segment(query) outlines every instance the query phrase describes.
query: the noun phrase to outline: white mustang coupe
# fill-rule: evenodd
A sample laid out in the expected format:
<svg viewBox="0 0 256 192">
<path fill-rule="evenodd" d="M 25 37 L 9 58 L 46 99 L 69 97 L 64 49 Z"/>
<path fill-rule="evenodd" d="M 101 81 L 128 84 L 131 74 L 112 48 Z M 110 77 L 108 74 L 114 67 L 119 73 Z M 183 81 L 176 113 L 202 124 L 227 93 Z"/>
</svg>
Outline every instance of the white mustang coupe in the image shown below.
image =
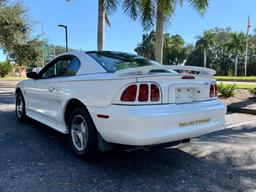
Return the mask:
<svg viewBox="0 0 256 192">
<path fill-rule="evenodd" d="M 101 52 L 93 51 L 88 52 L 76 51 L 63 54 L 54 59 L 37 73 L 31 72 L 27 74 L 28 80 L 23 81 L 18 84 L 15 93 L 16 113 L 18 121 L 24 121 L 29 117 L 49 126 L 64 134 L 68 134 L 71 146 L 75 153 L 81 156 L 90 157 L 98 151 L 108 150 L 117 144 L 128 146 L 150 146 L 160 144 L 168 144 L 187 141 L 191 138 L 215 131 L 223 127 L 225 120 L 226 107 L 218 99 L 216 82 L 213 77 L 215 70 L 197 67 L 185 66 L 162 65 L 142 57 L 126 53 L 105 51 Z"/>
</svg>

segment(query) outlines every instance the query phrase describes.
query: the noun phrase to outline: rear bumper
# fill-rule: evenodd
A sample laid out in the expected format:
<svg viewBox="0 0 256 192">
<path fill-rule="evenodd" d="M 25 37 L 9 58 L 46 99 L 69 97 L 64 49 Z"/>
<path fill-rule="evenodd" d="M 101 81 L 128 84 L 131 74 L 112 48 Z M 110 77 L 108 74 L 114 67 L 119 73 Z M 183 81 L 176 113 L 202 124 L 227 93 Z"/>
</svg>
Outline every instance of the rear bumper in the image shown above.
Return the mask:
<svg viewBox="0 0 256 192">
<path fill-rule="evenodd" d="M 187 104 L 150 105 L 140 106 L 130 106 L 112 105 L 106 108 L 101 108 L 89 107 L 88 109 L 93 119 L 98 131 L 106 141 L 119 144 L 138 146 L 159 144 L 191 138 L 215 131 L 223 127 L 225 123 L 226 108 L 222 103 L 217 100 L 211 100 L 213 101 L 198 102 Z M 102 114 L 109 115 L 109 119 L 98 118 L 96 114 Z"/>
</svg>

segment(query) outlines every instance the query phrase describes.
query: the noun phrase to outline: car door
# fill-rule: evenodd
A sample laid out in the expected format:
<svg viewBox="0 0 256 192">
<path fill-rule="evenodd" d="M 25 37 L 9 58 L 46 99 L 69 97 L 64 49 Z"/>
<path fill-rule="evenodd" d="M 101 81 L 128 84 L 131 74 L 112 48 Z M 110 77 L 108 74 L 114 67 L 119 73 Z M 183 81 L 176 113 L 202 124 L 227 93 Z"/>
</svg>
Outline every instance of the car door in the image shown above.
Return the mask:
<svg viewBox="0 0 256 192">
<path fill-rule="evenodd" d="M 58 83 L 61 79 L 66 78 L 75 74 L 78 70 L 76 67 L 76 71 L 73 70 L 74 66 L 74 58 L 76 62 L 78 60 L 75 56 L 66 55 L 54 60 L 50 63 L 44 68 L 42 70 L 39 74 L 40 78 L 36 80 L 32 80 L 29 86 L 26 87 L 25 92 L 27 100 L 27 114 L 31 113 L 32 116 L 37 116 L 37 118 L 42 118 L 53 123 L 57 123 L 61 121 L 60 115 L 63 99 L 60 91 L 59 90 Z"/>
</svg>

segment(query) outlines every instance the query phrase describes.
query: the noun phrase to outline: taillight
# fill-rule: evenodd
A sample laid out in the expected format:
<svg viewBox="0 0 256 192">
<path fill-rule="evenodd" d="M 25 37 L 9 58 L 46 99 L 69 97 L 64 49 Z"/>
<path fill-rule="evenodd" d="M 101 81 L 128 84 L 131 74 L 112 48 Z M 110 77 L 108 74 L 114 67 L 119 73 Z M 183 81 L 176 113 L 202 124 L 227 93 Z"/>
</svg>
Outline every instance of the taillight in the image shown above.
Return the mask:
<svg viewBox="0 0 256 192">
<path fill-rule="evenodd" d="M 181 79 L 195 79 L 195 77 L 193 76 L 182 76 Z"/>
<path fill-rule="evenodd" d="M 134 102 L 136 100 L 137 92 L 137 85 L 135 84 L 128 86 L 124 91 L 121 96 L 121 101 L 128 102 Z"/>
<path fill-rule="evenodd" d="M 218 88 L 217 84 L 214 85 L 215 91 L 215 97 L 218 97 Z"/>
<path fill-rule="evenodd" d="M 158 85 L 154 84 L 151 84 L 151 92 L 150 99 L 152 102 L 156 102 L 160 100 L 160 91 Z"/>
<path fill-rule="evenodd" d="M 210 98 L 218 97 L 218 91 L 217 84 L 216 83 L 212 83 L 210 86 L 210 93 L 209 94 Z"/>
<path fill-rule="evenodd" d="M 148 101 L 149 93 L 149 89 L 148 84 L 140 84 L 139 89 L 139 94 L 138 101 L 141 102 L 146 102 Z"/>
<path fill-rule="evenodd" d="M 160 88 L 157 84 L 153 83 L 137 83 L 135 84 L 129 85 L 123 92 L 120 99 L 123 102 L 139 102 L 137 103 L 144 102 L 159 102 L 160 100 Z M 137 96 L 138 94 L 138 98 Z"/>
</svg>

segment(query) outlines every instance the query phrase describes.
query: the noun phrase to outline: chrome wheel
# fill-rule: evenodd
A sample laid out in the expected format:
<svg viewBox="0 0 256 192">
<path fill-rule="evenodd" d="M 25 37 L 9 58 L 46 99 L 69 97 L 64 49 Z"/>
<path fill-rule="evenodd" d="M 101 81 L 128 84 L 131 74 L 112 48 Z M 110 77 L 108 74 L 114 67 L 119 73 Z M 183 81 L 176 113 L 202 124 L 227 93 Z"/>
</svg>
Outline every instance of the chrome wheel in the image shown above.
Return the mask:
<svg viewBox="0 0 256 192">
<path fill-rule="evenodd" d="M 17 115 L 19 118 L 23 116 L 24 106 L 23 101 L 21 96 L 18 96 L 16 100 L 16 111 Z"/>
<path fill-rule="evenodd" d="M 75 115 L 73 119 L 71 125 L 71 133 L 72 141 L 75 147 L 78 151 L 82 151 L 86 148 L 88 141 L 88 127 L 84 118 L 82 115 Z"/>
</svg>

